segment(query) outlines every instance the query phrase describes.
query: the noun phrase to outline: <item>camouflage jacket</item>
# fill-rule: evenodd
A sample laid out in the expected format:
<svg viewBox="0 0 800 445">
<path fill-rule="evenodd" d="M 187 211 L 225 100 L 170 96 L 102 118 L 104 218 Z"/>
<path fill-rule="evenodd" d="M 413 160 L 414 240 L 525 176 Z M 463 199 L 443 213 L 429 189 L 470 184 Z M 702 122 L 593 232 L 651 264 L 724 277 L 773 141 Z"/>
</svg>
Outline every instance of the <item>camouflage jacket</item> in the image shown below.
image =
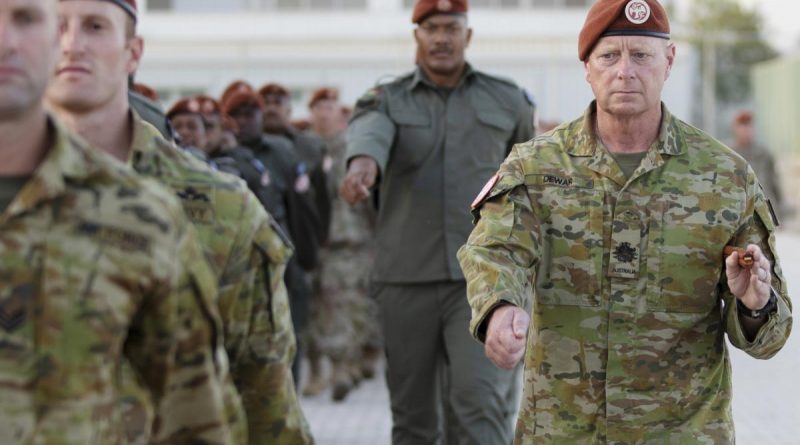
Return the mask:
<svg viewBox="0 0 800 445">
<path fill-rule="evenodd" d="M 222 383 L 217 377 L 215 349 L 218 326 L 215 309 L 203 303 L 215 299 L 215 285 L 204 261 L 200 261 L 196 238 L 175 198 L 105 155 L 91 149 L 56 126 L 51 126 L 54 143 L 45 159 L 0 218 L 0 428 L 0 441 L 4 444 L 125 444 L 126 419 L 118 404 L 123 363 L 136 372 L 138 389 L 154 407 L 156 417 L 151 437 L 158 443 L 230 443 L 224 409 Z"/>
<path fill-rule="evenodd" d="M 474 206 L 480 220 L 458 257 L 468 280 L 468 298 L 474 313 L 470 328 L 477 339 L 484 340 L 486 315 L 503 302 L 533 309 L 525 361 L 525 393 L 517 427 L 516 444 L 722 445 L 734 443 L 731 409 L 731 368 L 724 338 L 753 357 L 765 359 L 779 352 L 791 329 L 791 307 L 774 244 L 774 218 L 750 167 L 735 153 L 702 132 L 673 117 L 664 109 L 660 136 L 629 180 L 593 133 L 594 103 L 584 117 L 516 147 L 501 167 L 494 183 Z M 724 272 L 723 247 L 728 244 L 744 246 L 750 243 L 759 244 L 773 264 L 773 286 L 778 294 L 778 308 L 751 343 L 745 338 Z"/>
<path fill-rule="evenodd" d="M 329 248 L 352 247 L 350 248 L 370 247 L 373 239 L 376 214 L 373 203 L 369 200 L 361 202 L 351 206 L 338 196 L 338 187 L 344 179 L 346 172 L 346 141 L 344 132 L 328 138 L 322 138 L 327 148 L 325 162 L 330 165 L 327 174 L 327 192 L 331 199 L 331 207 L 330 230 L 325 247 Z"/>
<path fill-rule="evenodd" d="M 142 175 L 154 178 L 174 191 L 182 202 L 186 213 L 199 234 L 201 246 L 219 284 L 218 305 L 223 324 L 225 350 L 230 360 L 230 371 L 246 413 L 249 444 L 311 444 L 310 430 L 298 402 L 290 369 L 295 353 L 295 338 L 283 275 L 291 250 L 290 243 L 243 181 L 232 175 L 216 171 L 163 139 L 156 129 L 135 116 L 131 160 L 133 168 Z"/>
</svg>

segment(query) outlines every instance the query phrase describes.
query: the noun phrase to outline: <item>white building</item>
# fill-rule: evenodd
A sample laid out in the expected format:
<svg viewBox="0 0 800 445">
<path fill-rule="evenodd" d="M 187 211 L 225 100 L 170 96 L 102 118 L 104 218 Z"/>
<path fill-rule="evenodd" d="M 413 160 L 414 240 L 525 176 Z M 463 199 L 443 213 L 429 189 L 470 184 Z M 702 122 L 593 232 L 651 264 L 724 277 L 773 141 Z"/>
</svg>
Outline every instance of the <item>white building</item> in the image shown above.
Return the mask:
<svg viewBox="0 0 800 445">
<path fill-rule="evenodd" d="M 293 90 L 296 116 L 301 117 L 307 113 L 305 102 L 310 91 L 320 86 L 338 87 L 345 102 L 352 103 L 367 89 L 381 79 L 388 79 L 413 69 L 415 50 L 410 19 L 413 0 L 147 0 L 141 13 L 140 32 L 145 38 L 145 57 L 137 79 L 158 89 L 168 104 L 178 96 L 205 91 L 217 96 L 232 80 L 245 79 L 257 87 L 274 80 Z M 577 36 L 592 0 L 471 0 L 469 18 L 474 34 L 472 44 L 467 53 L 468 60 L 479 70 L 512 78 L 534 96 L 543 119 L 567 120 L 579 115 L 591 99 L 591 91 L 584 79 L 583 67 L 577 58 Z M 693 97 L 691 91 L 694 58 L 689 55 L 688 46 L 678 42 L 679 59 L 664 94 L 665 102 L 676 115 L 689 119 Z"/>
</svg>

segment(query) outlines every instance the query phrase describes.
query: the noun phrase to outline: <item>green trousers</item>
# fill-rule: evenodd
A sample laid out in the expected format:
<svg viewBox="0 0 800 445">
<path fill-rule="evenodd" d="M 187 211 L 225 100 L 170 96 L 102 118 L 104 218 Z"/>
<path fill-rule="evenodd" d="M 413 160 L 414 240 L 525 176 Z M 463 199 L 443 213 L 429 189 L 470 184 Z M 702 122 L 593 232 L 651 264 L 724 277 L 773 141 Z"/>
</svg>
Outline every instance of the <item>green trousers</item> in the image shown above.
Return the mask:
<svg viewBox="0 0 800 445">
<path fill-rule="evenodd" d="M 503 445 L 512 443 L 514 418 L 518 410 L 518 373 L 497 368 L 486 358 L 483 346 L 469 335 L 468 327 L 471 312 L 467 302 L 465 281 L 417 284 L 375 284 L 379 306 L 387 359 L 387 383 L 389 387 L 393 420 L 392 445 L 437 445 L 443 443 L 446 434 L 446 445 Z"/>
</svg>

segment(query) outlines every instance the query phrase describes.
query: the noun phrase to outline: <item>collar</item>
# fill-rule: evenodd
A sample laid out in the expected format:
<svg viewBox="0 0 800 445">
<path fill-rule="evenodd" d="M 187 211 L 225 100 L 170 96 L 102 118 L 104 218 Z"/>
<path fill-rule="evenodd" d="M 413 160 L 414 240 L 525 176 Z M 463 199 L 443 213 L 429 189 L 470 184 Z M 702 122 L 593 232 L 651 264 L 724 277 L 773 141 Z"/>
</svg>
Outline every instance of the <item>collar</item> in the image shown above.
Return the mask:
<svg viewBox="0 0 800 445">
<path fill-rule="evenodd" d="M 97 153 L 79 138 L 69 132 L 51 116 L 47 115 L 47 130 L 52 137 L 52 144 L 43 161 L 34 172 L 31 178 L 21 190 L 18 195 L 6 210 L 5 215 L 10 216 L 20 214 L 35 208 L 39 203 L 59 197 L 65 193 L 68 182 L 74 182 L 83 180 L 91 176 L 100 169 L 100 165 L 94 157 L 103 155 Z"/>
<path fill-rule="evenodd" d="M 410 91 L 414 89 L 421 84 L 423 84 L 431 88 L 437 89 L 441 87 L 433 83 L 424 72 L 418 64 L 413 74 L 411 82 L 407 88 Z M 470 63 L 466 63 L 463 75 L 456 88 L 462 84 L 468 79 L 474 76 L 475 72 Z"/>
<path fill-rule="evenodd" d="M 577 127 L 572 140 L 568 142 L 567 152 L 571 155 L 580 157 L 593 156 L 599 145 L 599 141 L 595 134 L 594 127 L 596 108 L 596 101 L 592 101 L 584 114 L 582 119 L 577 122 Z M 662 113 L 662 119 L 658 137 L 655 143 L 657 152 L 665 155 L 676 156 L 685 154 L 686 150 L 681 133 L 678 128 L 678 120 L 673 116 L 662 101 L 661 105 Z"/>
<path fill-rule="evenodd" d="M 145 121 L 141 117 L 135 110 L 130 109 L 133 133 L 130 152 L 128 161 L 129 165 L 136 158 L 148 153 L 155 152 L 158 146 L 154 143 L 159 140 L 163 140 L 162 134 L 152 125 Z"/>
</svg>

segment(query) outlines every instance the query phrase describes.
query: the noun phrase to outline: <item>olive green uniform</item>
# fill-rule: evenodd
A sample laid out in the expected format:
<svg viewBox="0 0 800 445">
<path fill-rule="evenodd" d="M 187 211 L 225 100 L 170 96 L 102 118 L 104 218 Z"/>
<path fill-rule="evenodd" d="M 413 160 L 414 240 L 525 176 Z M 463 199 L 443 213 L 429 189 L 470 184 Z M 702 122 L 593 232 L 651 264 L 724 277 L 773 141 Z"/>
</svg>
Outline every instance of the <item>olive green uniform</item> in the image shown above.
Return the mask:
<svg viewBox="0 0 800 445">
<path fill-rule="evenodd" d="M 376 159 L 380 172 L 374 277 L 384 333 L 394 425 L 392 441 L 396 444 L 434 443 L 441 435 L 437 411 L 439 363 L 446 365 L 449 390 L 443 396 L 455 416 L 457 425 L 447 425 L 448 432 L 457 430 L 459 444 L 498 444 L 511 442 L 510 418 L 517 409 L 508 400 L 513 373 L 495 368 L 484 355 L 483 348 L 468 337 L 467 325 L 470 314 L 466 301 L 464 278 L 456 258 L 456 250 L 465 242 L 470 231 L 469 203 L 515 144 L 533 137 L 533 108 L 525 93 L 512 82 L 481 73 L 468 66 L 458 86 L 448 90 L 431 83 L 420 69 L 368 91 L 358 102 L 348 130 L 348 159 L 363 155 Z"/>
<path fill-rule="evenodd" d="M 631 176 L 627 178 L 593 131 L 596 111 L 594 102 L 583 116 L 525 144 L 518 144 L 500 169 L 495 182 L 474 208 L 480 220 L 458 256 L 465 271 L 473 314 L 471 329 L 476 338 L 484 341 L 487 316 L 501 303 L 533 308 L 525 358 L 524 402 L 518 418 L 516 445 L 727 445 L 735 443 L 731 406 L 731 364 L 725 339 L 754 358 L 769 359 L 784 346 L 792 326 L 791 306 L 785 280 L 775 248 L 775 218 L 753 171 L 741 157 L 709 136 L 672 116 L 664 107 L 659 136 Z M 725 245 L 745 246 L 757 243 L 772 264 L 772 283 L 778 306 L 751 342 L 745 337 L 734 297 L 727 284 L 723 252 Z"/>
</svg>

